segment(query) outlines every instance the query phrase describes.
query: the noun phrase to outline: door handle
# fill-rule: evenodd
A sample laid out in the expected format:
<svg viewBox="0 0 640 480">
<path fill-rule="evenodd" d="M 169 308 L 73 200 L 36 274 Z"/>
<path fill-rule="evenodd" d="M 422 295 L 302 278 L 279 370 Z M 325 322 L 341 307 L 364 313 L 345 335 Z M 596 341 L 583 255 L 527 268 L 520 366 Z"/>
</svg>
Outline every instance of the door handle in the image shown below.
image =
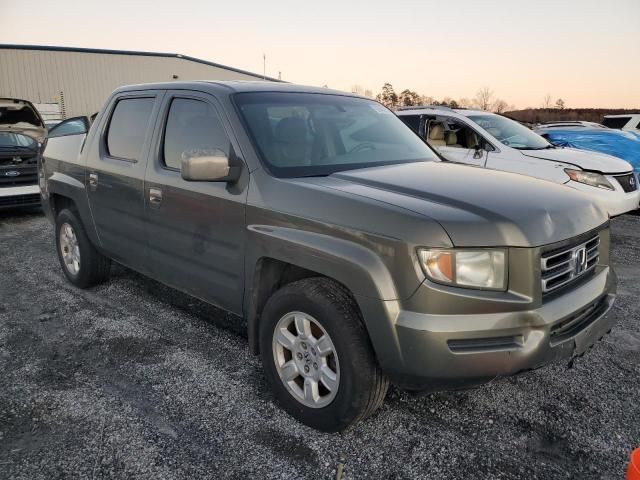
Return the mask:
<svg viewBox="0 0 640 480">
<path fill-rule="evenodd" d="M 151 205 L 158 206 L 162 201 L 162 192 L 160 189 L 156 188 L 150 188 L 149 191 L 149 201 Z"/>
<path fill-rule="evenodd" d="M 98 184 L 98 175 L 95 173 L 91 173 L 89 176 L 89 184 L 91 188 L 91 189 L 95 190 L 97 188 Z"/>
</svg>

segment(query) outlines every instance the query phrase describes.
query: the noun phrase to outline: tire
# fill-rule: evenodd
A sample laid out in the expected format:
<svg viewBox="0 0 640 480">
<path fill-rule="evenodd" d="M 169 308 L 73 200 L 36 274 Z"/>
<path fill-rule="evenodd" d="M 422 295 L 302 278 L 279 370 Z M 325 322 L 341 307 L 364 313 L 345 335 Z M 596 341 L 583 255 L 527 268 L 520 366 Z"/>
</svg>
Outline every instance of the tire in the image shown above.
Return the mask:
<svg viewBox="0 0 640 480">
<path fill-rule="evenodd" d="M 275 293 L 267 302 L 261 315 L 259 336 L 261 353 L 266 377 L 273 389 L 276 398 L 285 410 L 299 421 L 313 428 L 328 432 L 341 431 L 369 416 L 383 404 L 388 387 L 388 381 L 378 365 L 358 308 L 346 289 L 334 281 L 324 278 L 308 278 L 286 285 Z M 329 341 L 316 342 L 325 335 L 329 336 Z M 305 367 L 309 368 L 308 373 L 302 373 Z M 329 347 L 334 348 L 328 356 Z M 303 399 L 305 392 L 311 393 Z M 312 386 L 317 382 L 317 389 Z"/>
<path fill-rule="evenodd" d="M 111 260 L 99 253 L 90 241 L 76 211 L 65 208 L 57 214 L 55 226 L 57 254 L 63 271 L 68 280 L 77 287 L 86 288 L 99 284 L 107 280 L 110 274 Z"/>
</svg>

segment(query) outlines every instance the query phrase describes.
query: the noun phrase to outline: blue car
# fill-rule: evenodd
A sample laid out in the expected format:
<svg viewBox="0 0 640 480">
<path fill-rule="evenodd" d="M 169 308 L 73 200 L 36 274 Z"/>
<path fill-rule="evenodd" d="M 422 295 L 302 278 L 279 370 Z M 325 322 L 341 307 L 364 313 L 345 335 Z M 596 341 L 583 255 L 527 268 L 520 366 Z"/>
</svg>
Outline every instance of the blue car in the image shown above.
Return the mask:
<svg viewBox="0 0 640 480">
<path fill-rule="evenodd" d="M 631 164 L 637 176 L 640 176 L 640 135 L 635 133 L 611 129 L 600 126 L 582 125 L 542 125 L 534 131 L 555 145 L 593 151 L 611 155 L 625 160 Z"/>
</svg>

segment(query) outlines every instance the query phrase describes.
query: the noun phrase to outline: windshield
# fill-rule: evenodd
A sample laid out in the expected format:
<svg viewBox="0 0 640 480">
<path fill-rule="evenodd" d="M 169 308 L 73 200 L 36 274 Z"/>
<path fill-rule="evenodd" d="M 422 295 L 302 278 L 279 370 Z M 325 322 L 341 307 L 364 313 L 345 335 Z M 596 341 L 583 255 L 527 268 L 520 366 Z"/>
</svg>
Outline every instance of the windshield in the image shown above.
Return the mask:
<svg viewBox="0 0 640 480">
<path fill-rule="evenodd" d="M 480 126 L 503 144 L 510 147 L 521 150 L 539 150 L 553 147 L 548 141 L 519 123 L 502 116 L 487 114 L 485 115 L 471 115 L 467 117 Z"/>
<path fill-rule="evenodd" d="M 376 102 L 363 99 L 336 95 L 280 92 L 240 93 L 235 98 L 253 139 L 269 171 L 279 177 L 294 177 L 327 175 L 338 171 L 397 163 L 438 160 L 433 151 L 394 114 Z"/>
<path fill-rule="evenodd" d="M 27 136 L 20 134 L 9 132 L 0 132 L 0 148 L 7 149 L 7 148 L 24 147 L 33 149 L 37 149 L 37 142 L 33 139 Z"/>
</svg>

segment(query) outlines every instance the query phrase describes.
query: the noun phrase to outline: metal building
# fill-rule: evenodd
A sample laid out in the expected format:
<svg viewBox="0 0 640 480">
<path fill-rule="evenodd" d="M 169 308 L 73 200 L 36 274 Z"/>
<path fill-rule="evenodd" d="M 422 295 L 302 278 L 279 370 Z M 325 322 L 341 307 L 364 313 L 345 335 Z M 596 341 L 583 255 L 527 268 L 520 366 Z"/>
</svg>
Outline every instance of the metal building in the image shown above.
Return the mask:
<svg viewBox="0 0 640 480">
<path fill-rule="evenodd" d="M 25 99 L 34 103 L 45 119 L 62 119 L 80 115 L 89 115 L 99 110 L 110 93 L 121 85 L 160 81 L 183 80 L 263 80 L 262 75 L 179 54 L 108 50 L 45 46 L 5 45 L 0 44 L 0 96 Z"/>
</svg>

